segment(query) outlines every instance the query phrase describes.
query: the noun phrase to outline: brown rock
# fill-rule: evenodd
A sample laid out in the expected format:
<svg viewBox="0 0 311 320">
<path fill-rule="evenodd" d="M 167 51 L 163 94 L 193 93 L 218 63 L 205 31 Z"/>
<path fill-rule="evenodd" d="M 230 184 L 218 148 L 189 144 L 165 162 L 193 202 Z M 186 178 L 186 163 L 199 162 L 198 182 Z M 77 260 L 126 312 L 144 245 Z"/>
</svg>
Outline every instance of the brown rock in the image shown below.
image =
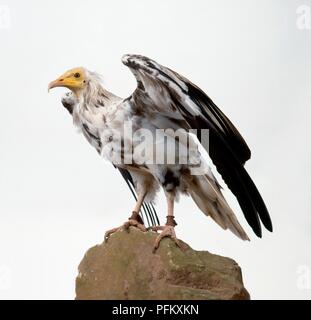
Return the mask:
<svg viewBox="0 0 311 320">
<path fill-rule="evenodd" d="M 164 299 L 175 300 L 193 299 L 212 300 L 216 299 L 245 300 L 250 299 L 249 292 L 244 288 L 240 266 L 232 259 L 212 254 L 206 251 L 195 251 L 183 242 L 184 250 L 179 249 L 171 239 L 165 239 L 161 242 L 160 247 L 155 254 L 151 253 L 156 235 L 153 231 L 145 233 L 131 227 L 130 232 L 122 231 L 113 234 L 108 242 L 89 249 L 79 266 L 79 274 L 76 280 L 76 299 L 82 300 L 95 299 L 128 299 L 132 300 L 141 299 L 153 299 L 160 300 Z"/>
</svg>

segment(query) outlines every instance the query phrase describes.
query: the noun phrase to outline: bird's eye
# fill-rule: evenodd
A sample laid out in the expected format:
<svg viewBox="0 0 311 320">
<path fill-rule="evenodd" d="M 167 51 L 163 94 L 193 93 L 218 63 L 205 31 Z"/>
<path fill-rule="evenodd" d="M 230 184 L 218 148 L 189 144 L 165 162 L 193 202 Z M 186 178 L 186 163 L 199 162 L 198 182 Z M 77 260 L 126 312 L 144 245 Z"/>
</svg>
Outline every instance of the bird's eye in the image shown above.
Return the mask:
<svg viewBox="0 0 311 320">
<path fill-rule="evenodd" d="M 80 78 L 80 73 L 75 73 L 74 76 L 76 78 Z"/>
</svg>

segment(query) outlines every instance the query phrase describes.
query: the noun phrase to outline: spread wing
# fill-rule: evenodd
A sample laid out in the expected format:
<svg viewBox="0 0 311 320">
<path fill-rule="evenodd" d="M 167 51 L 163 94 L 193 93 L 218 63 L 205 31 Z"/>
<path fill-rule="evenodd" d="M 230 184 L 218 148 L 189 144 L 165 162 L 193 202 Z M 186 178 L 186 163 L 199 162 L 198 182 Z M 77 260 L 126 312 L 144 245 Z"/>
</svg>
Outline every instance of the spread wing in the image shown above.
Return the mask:
<svg viewBox="0 0 311 320">
<path fill-rule="evenodd" d="M 146 57 L 138 55 L 125 55 L 122 59 L 123 63 L 130 68 L 137 80 L 137 88 L 127 100 L 131 105 L 132 111 L 148 116 L 160 128 L 169 128 L 171 124 L 180 128 L 189 129 L 209 129 L 209 155 L 224 180 L 237 199 L 247 221 L 257 236 L 261 237 L 261 228 L 260 219 L 268 230 L 272 231 L 272 224 L 268 211 L 260 194 L 244 167 L 245 162 L 250 158 L 251 152 L 243 138 L 233 124 L 203 91 L 184 77 Z"/>
</svg>

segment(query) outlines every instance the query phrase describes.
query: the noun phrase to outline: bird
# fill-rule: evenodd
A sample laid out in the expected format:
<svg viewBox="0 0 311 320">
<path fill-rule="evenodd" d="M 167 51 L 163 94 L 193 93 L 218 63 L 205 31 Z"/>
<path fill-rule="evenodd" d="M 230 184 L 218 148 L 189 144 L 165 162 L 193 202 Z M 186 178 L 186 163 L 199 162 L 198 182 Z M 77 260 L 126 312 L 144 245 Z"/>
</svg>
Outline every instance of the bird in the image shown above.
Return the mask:
<svg viewBox="0 0 311 320">
<path fill-rule="evenodd" d="M 81 131 L 89 143 L 97 150 L 98 154 L 108 160 L 118 169 L 129 186 L 136 200 L 135 206 L 129 219 L 120 226 L 109 230 L 105 234 L 106 242 L 114 232 L 134 226 L 144 232 L 150 230 L 158 233 L 153 248 L 154 252 L 158 249 L 163 238 L 169 237 L 181 248 L 180 242 L 177 238 L 175 228 L 177 224 L 174 209 L 174 205 L 181 195 L 188 195 L 205 215 L 211 218 L 224 230 L 228 229 L 241 240 L 250 240 L 222 193 L 222 186 L 213 173 L 211 162 L 227 186 L 235 196 L 247 222 L 257 236 L 262 238 L 262 225 L 269 231 L 273 231 L 272 223 L 268 210 L 262 197 L 255 184 L 245 168 L 245 164 L 251 157 L 251 152 L 246 142 L 236 127 L 204 91 L 185 77 L 145 56 L 134 54 L 127 54 L 122 57 L 123 64 L 128 67 L 136 79 L 137 87 L 128 97 L 122 98 L 110 92 L 103 87 L 100 75 L 83 67 L 77 67 L 67 71 L 48 85 L 48 90 L 58 87 L 64 87 L 70 90 L 62 97 L 62 103 L 72 116 L 73 122 Z M 159 189 L 163 189 L 167 203 L 166 223 L 161 226 L 154 206 L 154 201 Z M 148 218 L 149 228 L 143 221 Z M 144 220 L 141 211 L 143 207 L 145 214 Z"/>
</svg>

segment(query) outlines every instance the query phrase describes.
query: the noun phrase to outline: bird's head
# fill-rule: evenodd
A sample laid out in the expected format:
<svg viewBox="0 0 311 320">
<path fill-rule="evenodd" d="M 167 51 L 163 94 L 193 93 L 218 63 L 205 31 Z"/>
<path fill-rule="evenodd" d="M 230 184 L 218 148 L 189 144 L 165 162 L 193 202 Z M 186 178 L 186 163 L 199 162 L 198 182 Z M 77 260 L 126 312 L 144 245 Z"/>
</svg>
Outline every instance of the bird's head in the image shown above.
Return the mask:
<svg viewBox="0 0 311 320">
<path fill-rule="evenodd" d="M 69 89 L 74 93 L 77 95 L 86 87 L 88 80 L 88 74 L 87 70 L 81 67 L 71 69 L 66 72 L 56 79 L 49 84 L 48 89 L 49 90 L 56 87 L 65 87 Z"/>
</svg>

